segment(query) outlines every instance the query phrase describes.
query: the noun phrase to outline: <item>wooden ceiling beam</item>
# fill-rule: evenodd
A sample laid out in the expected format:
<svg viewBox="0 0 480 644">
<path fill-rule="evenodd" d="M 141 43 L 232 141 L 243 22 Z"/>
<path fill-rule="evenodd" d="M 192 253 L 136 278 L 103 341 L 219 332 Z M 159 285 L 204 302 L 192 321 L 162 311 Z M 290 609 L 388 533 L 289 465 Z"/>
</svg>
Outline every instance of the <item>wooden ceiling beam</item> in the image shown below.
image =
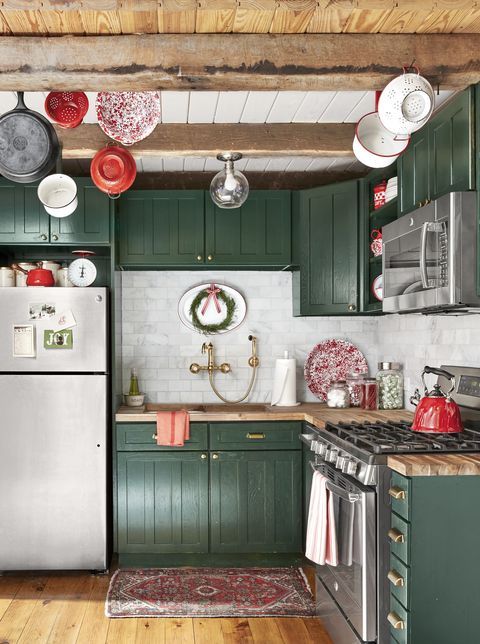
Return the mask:
<svg viewBox="0 0 480 644">
<path fill-rule="evenodd" d="M 444 89 L 458 89 L 480 81 L 480 34 L 350 34 L 158 34 L 109 36 L 21 37 L 0 36 L 0 90 L 46 91 L 53 90 L 182 90 L 371 90 L 383 88 L 400 70 L 400 66 L 414 59 L 424 75 L 434 84 Z"/>
<path fill-rule="evenodd" d="M 129 147 L 134 156 L 181 157 L 214 157 L 222 151 L 238 151 L 248 157 L 320 156 L 325 157 L 352 157 L 352 142 L 354 134 L 354 125 L 337 123 L 314 124 L 294 124 L 159 124 L 150 136 L 140 142 Z M 78 159 L 91 158 L 101 148 L 111 141 L 96 124 L 84 124 L 72 130 L 56 128 L 63 147 L 62 153 L 64 159 Z"/>
</svg>

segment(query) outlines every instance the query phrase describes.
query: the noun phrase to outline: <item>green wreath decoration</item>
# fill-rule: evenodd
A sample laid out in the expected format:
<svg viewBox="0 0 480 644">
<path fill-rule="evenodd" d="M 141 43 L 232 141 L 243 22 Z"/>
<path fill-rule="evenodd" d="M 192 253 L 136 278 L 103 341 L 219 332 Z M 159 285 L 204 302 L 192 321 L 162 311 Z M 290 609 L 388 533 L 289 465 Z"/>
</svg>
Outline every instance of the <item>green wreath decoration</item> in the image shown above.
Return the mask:
<svg viewBox="0 0 480 644">
<path fill-rule="evenodd" d="M 235 301 L 232 297 L 228 295 L 222 290 L 217 294 L 217 299 L 223 302 L 226 307 L 226 315 L 224 319 L 217 324 L 203 324 L 198 317 L 198 310 L 203 301 L 209 294 L 207 289 L 203 289 L 197 294 L 191 303 L 189 311 L 191 316 L 193 326 L 200 332 L 204 334 L 209 334 L 216 333 L 228 329 L 234 318 L 237 306 Z"/>
</svg>

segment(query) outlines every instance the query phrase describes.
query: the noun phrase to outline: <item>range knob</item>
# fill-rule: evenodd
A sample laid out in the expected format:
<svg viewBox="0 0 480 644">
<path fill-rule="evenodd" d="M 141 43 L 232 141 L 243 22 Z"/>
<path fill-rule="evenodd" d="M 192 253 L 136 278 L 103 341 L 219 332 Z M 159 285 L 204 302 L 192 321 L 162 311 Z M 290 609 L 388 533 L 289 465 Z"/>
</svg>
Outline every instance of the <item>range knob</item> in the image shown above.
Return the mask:
<svg viewBox="0 0 480 644">
<path fill-rule="evenodd" d="M 348 465 L 347 473 L 350 475 L 355 475 L 357 471 L 358 464 L 354 461 L 350 461 L 350 462 Z"/>
<path fill-rule="evenodd" d="M 327 444 L 323 443 L 319 443 L 318 447 L 317 454 L 326 458 L 327 457 L 327 453 L 329 452 Z"/>
<path fill-rule="evenodd" d="M 330 449 L 328 453 L 325 458 L 328 462 L 335 463 L 337 459 L 338 454 L 338 450 L 334 449 Z"/>
<path fill-rule="evenodd" d="M 348 473 L 348 468 L 351 462 L 351 459 L 348 457 L 344 457 L 343 463 L 342 466 L 342 472 L 344 473 Z"/>
<path fill-rule="evenodd" d="M 345 459 L 345 457 L 340 455 L 339 455 L 336 460 L 336 461 L 335 465 L 337 469 L 342 470 Z"/>
<path fill-rule="evenodd" d="M 312 440 L 310 444 L 310 450 L 316 453 L 318 445 L 318 441 L 313 439 Z"/>
</svg>

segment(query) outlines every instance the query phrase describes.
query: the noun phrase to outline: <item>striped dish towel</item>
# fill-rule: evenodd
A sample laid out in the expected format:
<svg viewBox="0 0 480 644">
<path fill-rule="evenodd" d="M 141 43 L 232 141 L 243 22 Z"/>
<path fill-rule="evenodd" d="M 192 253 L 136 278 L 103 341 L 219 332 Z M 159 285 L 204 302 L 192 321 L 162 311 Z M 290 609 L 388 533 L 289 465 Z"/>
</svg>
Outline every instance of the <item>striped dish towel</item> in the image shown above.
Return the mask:
<svg viewBox="0 0 480 644">
<path fill-rule="evenodd" d="M 327 483 L 328 479 L 322 475 L 318 470 L 313 473 L 307 528 L 306 545 L 305 556 L 316 564 L 321 565 L 328 564 L 334 566 L 338 566 L 338 547 L 336 533 L 333 498 L 331 493 L 327 490 Z"/>
<path fill-rule="evenodd" d="M 180 447 L 184 445 L 184 441 L 190 439 L 190 425 L 188 412 L 183 410 L 174 412 L 164 411 L 157 412 L 157 431 L 156 435 L 157 445 L 165 446 Z"/>
</svg>

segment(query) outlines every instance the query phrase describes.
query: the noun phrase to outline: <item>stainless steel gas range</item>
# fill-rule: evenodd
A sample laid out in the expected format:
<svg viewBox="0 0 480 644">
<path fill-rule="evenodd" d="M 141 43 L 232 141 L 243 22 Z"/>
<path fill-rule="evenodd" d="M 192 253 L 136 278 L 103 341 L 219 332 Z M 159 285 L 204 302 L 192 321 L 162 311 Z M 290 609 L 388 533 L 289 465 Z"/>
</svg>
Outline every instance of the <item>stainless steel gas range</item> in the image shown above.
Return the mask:
<svg viewBox="0 0 480 644">
<path fill-rule="evenodd" d="M 409 422 L 339 423 L 327 423 L 323 430 L 306 424 L 302 440 L 312 451 L 310 466 L 328 478 L 327 488 L 333 496 L 336 510 L 337 537 L 339 553 L 349 551 L 346 556 L 341 554 L 339 566 L 317 566 L 317 598 L 318 612 L 335 644 L 357 644 L 361 642 L 373 642 L 385 644 L 390 642 L 389 625 L 387 620 L 389 591 L 387 578 L 389 555 L 388 530 L 390 523 L 390 498 L 389 493 L 391 473 L 387 466 L 388 454 L 455 452 L 480 452 L 480 369 L 443 366 L 456 376 L 456 393 L 452 395 L 461 406 L 465 429 L 461 435 L 435 434 L 421 434 L 411 431 Z"/>
</svg>

